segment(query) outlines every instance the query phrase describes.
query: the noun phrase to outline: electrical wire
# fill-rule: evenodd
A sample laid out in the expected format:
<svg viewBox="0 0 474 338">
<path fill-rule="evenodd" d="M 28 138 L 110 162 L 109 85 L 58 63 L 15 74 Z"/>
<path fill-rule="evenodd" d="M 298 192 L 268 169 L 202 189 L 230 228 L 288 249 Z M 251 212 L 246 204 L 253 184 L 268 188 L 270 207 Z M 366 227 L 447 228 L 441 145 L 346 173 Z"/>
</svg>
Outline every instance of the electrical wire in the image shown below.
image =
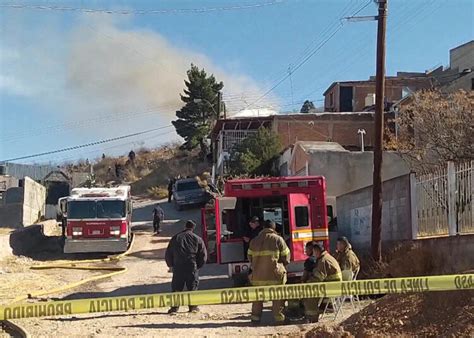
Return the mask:
<svg viewBox="0 0 474 338">
<path fill-rule="evenodd" d="M 73 146 L 45 152 L 29 155 L 4 160 L 1 162 L 9 162 L 26 159 L 38 157 L 68 151 L 88 147 L 99 144 L 108 143 L 114 141 L 132 137 L 149 133 L 154 131 L 172 127 L 172 125 L 164 126 L 134 133 L 132 134 L 124 135 L 112 138 L 96 141 L 80 145 Z"/>
<path fill-rule="evenodd" d="M 39 5 L 17 4 L 0 4 L 0 8 L 19 9 L 25 9 L 43 11 L 77 12 L 84 13 L 116 14 L 121 15 L 146 15 L 169 14 L 199 14 L 203 13 L 227 11 L 248 10 L 272 6 L 282 4 L 285 0 L 275 0 L 269 2 L 244 5 L 227 6 L 217 7 L 191 8 L 169 9 L 160 9 L 138 10 L 131 9 L 127 10 L 119 10 L 99 9 L 87 8 L 71 7 L 53 6 Z"/>
</svg>

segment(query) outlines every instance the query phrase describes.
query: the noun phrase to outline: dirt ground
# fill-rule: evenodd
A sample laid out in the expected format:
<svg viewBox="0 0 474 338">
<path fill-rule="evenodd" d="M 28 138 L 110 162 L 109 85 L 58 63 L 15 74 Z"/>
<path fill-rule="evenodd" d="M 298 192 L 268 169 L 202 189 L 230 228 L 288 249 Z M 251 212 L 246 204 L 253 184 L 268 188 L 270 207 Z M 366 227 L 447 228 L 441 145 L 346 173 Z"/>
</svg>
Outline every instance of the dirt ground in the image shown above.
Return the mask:
<svg viewBox="0 0 474 338">
<path fill-rule="evenodd" d="M 14 320 L 34 336 L 48 336 L 53 333 L 58 336 L 92 336 L 97 337 L 124 336 L 207 336 L 302 336 L 315 326 L 312 324 L 292 325 L 273 327 L 270 309 L 265 309 L 262 326 L 250 326 L 250 304 L 202 306 L 199 314 L 189 314 L 186 308 L 181 308 L 177 315 L 171 316 L 166 313 L 167 309 L 157 309 L 148 311 L 103 313 L 91 315 L 77 315 L 68 317 Z M 199 211 L 195 209 L 177 212 L 167 203 L 163 204 L 167 220 L 163 227 L 163 233 L 157 237 L 152 235 L 150 220 L 154 202 L 142 201 L 135 204 L 134 219 L 134 227 L 135 239 L 132 252 L 117 264 L 128 268 L 128 272 L 96 283 L 92 283 L 59 295 L 51 295 L 55 299 L 60 298 L 73 299 L 78 298 L 116 296 L 165 292 L 170 292 L 171 275 L 163 260 L 166 247 L 171 236 L 182 229 L 186 219 L 194 219 L 199 222 Z M 14 274 L 8 274 L 8 278 L 14 277 L 17 283 L 32 274 L 39 279 L 46 289 L 70 278 L 63 270 L 49 270 L 33 273 L 27 268 L 34 263 L 31 259 L 17 258 L 15 260 L 25 260 Z M 209 289 L 231 287 L 233 282 L 226 276 L 227 267 L 214 264 L 204 267 L 200 272 L 200 289 Z M 339 316 L 337 323 L 329 315 L 321 320 L 322 324 L 333 326 L 353 313 L 349 305 L 343 316 Z M 35 286 L 29 283 L 18 293 L 24 293 L 26 288 Z M 76 275 L 74 281 L 83 276 L 72 270 Z M 200 235 L 200 228 L 195 230 Z"/>
<path fill-rule="evenodd" d="M 436 337 L 474 337 L 474 291 L 454 291 L 452 292 L 437 292 L 400 295 L 387 295 L 353 315 L 336 327 L 331 328 L 325 327 L 319 327 L 311 330 L 306 337 L 353 336 L 359 337 L 372 336 L 413 336 Z"/>
</svg>

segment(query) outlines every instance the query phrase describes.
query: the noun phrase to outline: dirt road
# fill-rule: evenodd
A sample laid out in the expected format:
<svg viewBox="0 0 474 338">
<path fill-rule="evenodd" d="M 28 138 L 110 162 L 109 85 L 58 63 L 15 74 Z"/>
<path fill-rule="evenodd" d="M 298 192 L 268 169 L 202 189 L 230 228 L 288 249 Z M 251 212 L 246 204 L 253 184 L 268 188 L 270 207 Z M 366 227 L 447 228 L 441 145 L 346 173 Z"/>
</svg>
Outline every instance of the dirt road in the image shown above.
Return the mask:
<svg viewBox="0 0 474 338">
<path fill-rule="evenodd" d="M 187 308 L 181 308 L 177 315 L 171 316 L 166 313 L 167 309 L 160 309 L 130 313 L 104 313 L 92 315 L 81 315 L 59 318 L 16 320 L 16 322 L 35 336 L 47 336 L 53 333 L 58 336 L 182 336 L 190 335 L 195 336 L 259 336 L 285 334 L 301 334 L 311 329 L 315 325 L 292 325 L 276 327 L 268 325 L 271 321 L 271 314 L 268 309 L 264 312 L 263 324 L 257 327 L 251 326 L 249 322 L 250 304 L 202 306 L 200 314 L 187 314 Z M 60 295 L 69 299 L 169 292 L 171 276 L 163 259 L 165 250 L 170 237 L 182 229 L 186 219 L 194 219 L 199 223 L 199 211 L 195 209 L 177 212 L 167 203 L 162 204 L 167 220 L 163 226 L 163 233 L 159 236 L 152 236 L 150 220 L 154 202 L 150 201 L 135 203 L 134 222 L 135 241 L 131 254 L 118 264 L 128 267 L 127 273 L 98 283 L 86 286 L 69 294 Z M 211 264 L 204 267 L 200 272 L 200 289 L 231 287 L 232 283 L 227 277 L 225 266 Z M 323 323 L 332 325 L 336 323 L 328 318 L 323 319 Z M 345 315 L 339 319 L 347 318 L 350 313 L 350 306 L 348 306 Z M 196 232 L 200 234 L 200 228 Z"/>
</svg>

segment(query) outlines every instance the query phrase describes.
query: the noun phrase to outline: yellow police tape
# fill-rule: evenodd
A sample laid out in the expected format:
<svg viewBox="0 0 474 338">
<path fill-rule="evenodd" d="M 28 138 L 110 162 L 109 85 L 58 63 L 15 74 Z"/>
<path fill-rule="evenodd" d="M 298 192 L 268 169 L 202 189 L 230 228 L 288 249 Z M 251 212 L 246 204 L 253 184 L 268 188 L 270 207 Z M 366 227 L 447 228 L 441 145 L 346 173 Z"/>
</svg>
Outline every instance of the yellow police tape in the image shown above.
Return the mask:
<svg viewBox="0 0 474 338">
<path fill-rule="evenodd" d="M 256 301 L 265 301 L 344 296 L 345 295 L 370 295 L 394 293 L 404 293 L 474 289 L 474 274 L 461 274 L 457 275 L 431 276 L 365 280 L 338 282 L 294 284 L 238 288 L 217 289 L 188 292 L 153 294 L 118 297 L 94 298 L 65 301 L 55 301 L 32 303 L 23 303 L 0 307 L 0 320 L 35 317 L 72 315 L 73 314 L 139 310 L 175 306 L 203 305 L 246 303 Z"/>
</svg>

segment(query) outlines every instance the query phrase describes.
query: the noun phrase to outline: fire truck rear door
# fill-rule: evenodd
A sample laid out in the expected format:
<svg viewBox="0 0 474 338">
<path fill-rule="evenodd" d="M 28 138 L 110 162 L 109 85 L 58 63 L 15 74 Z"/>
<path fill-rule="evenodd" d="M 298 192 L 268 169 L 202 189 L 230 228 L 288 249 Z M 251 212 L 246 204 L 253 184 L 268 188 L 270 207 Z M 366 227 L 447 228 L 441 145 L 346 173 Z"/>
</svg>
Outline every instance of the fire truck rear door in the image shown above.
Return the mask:
<svg viewBox="0 0 474 338">
<path fill-rule="evenodd" d="M 306 243 L 312 240 L 311 214 L 309 198 L 307 194 L 301 193 L 291 193 L 288 198 L 290 231 L 290 241 L 291 261 L 300 261 L 306 259 L 304 247 Z"/>
</svg>

